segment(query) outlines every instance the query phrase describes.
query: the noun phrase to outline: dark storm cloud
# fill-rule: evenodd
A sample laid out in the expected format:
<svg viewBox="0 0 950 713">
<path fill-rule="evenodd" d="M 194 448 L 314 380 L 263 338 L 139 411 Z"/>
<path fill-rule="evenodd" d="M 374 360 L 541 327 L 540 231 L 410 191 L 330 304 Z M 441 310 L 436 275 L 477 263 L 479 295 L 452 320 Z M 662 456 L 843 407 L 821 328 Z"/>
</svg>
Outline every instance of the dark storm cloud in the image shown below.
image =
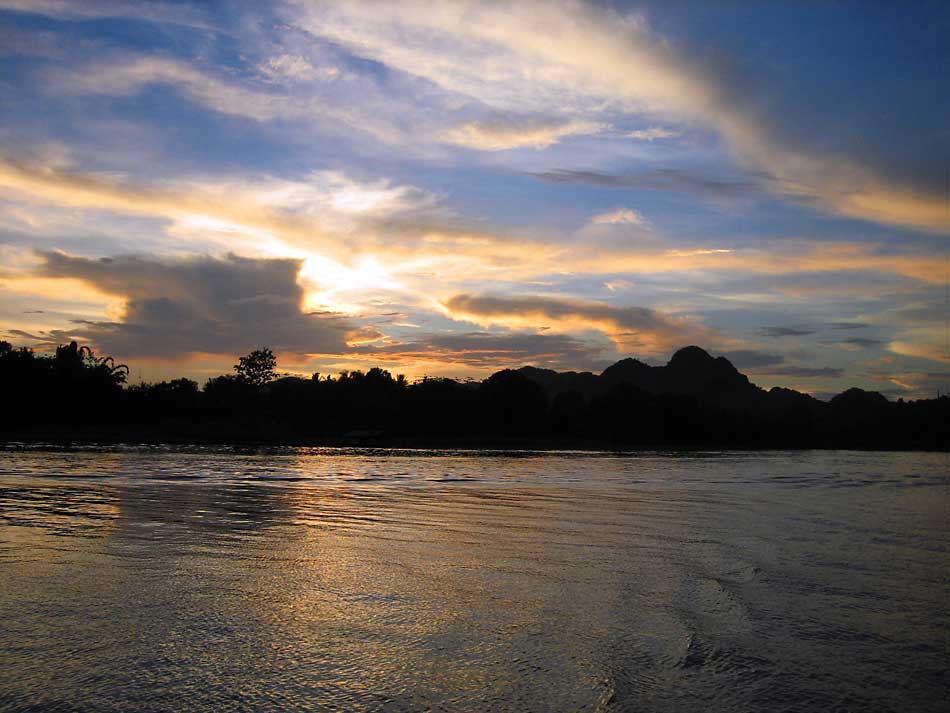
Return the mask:
<svg viewBox="0 0 950 713">
<path fill-rule="evenodd" d="M 759 190 L 759 183 L 751 180 L 734 180 L 728 181 L 713 179 L 677 169 L 660 169 L 634 174 L 619 175 L 586 170 L 554 169 L 549 171 L 530 173 L 533 178 L 552 183 L 580 183 L 611 188 L 637 188 L 688 193 L 716 197 L 732 197 Z"/>
<path fill-rule="evenodd" d="M 172 260 L 143 256 L 92 259 L 45 251 L 39 274 L 50 277 L 78 279 L 126 300 L 126 311 L 121 321 L 76 321 L 76 333 L 108 352 L 124 358 L 131 356 L 176 357 L 191 353 L 237 354 L 266 344 L 276 351 L 301 353 L 318 352 L 339 352 L 345 349 L 345 335 L 353 326 L 336 316 L 325 314 L 305 314 L 300 310 L 303 293 L 296 281 L 301 261 L 292 259 L 253 259 L 229 255 L 221 259 L 206 256 Z"/>
<path fill-rule="evenodd" d="M 850 330 L 867 328 L 871 325 L 861 322 L 836 322 L 830 324 L 827 328 L 834 330 Z"/>
</svg>

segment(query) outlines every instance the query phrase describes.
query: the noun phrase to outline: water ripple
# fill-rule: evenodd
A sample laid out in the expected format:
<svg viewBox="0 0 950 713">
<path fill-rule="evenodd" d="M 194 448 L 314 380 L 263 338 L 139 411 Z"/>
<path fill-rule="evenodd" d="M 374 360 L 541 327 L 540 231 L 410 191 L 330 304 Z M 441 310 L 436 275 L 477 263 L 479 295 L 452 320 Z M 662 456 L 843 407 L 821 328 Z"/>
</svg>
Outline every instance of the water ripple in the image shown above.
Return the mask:
<svg viewBox="0 0 950 713">
<path fill-rule="evenodd" d="M 797 453 L 582 453 L 132 446 L 59 448 L 13 443 L 0 454 L 0 710 L 651 710 L 810 710 L 943 711 L 950 643 L 950 524 L 950 458 L 941 454 Z"/>
</svg>

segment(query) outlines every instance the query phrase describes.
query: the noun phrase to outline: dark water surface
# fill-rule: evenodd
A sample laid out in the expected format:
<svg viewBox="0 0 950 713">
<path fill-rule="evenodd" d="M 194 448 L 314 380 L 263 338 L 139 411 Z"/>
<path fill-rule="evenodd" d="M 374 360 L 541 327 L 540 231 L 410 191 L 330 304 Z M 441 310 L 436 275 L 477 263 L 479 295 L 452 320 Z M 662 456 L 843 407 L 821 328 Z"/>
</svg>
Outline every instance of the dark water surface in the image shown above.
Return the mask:
<svg viewBox="0 0 950 713">
<path fill-rule="evenodd" d="M 254 453 L 222 449 L 121 448 L 50 451 L 10 447 L 0 452 L 0 710 L 336 710 L 947 711 L 950 682 L 950 455 L 837 452 L 607 455 L 577 453 L 501 455 L 454 452 L 285 449 Z"/>
</svg>

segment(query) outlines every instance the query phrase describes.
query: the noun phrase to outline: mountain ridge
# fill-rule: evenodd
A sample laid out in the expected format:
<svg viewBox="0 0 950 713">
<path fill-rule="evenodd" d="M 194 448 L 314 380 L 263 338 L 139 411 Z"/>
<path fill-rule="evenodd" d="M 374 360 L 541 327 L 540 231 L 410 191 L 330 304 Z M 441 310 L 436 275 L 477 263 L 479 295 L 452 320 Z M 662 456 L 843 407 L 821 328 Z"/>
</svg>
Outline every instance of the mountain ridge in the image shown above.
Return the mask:
<svg viewBox="0 0 950 713">
<path fill-rule="evenodd" d="M 715 357 L 701 347 L 691 345 L 677 350 L 665 365 L 653 366 L 631 357 L 624 358 L 605 368 L 601 373 L 568 371 L 564 372 L 527 366 L 514 370 L 544 388 L 550 398 L 574 390 L 587 399 L 605 394 L 613 388 L 627 386 L 654 396 L 667 395 L 693 396 L 705 404 L 734 408 L 739 407 L 752 408 L 764 406 L 770 401 L 796 401 L 800 403 L 825 403 L 808 394 L 783 387 L 773 387 L 769 392 L 757 386 L 724 356 Z M 868 392 L 858 389 L 864 393 L 887 399 L 878 392 Z"/>
</svg>

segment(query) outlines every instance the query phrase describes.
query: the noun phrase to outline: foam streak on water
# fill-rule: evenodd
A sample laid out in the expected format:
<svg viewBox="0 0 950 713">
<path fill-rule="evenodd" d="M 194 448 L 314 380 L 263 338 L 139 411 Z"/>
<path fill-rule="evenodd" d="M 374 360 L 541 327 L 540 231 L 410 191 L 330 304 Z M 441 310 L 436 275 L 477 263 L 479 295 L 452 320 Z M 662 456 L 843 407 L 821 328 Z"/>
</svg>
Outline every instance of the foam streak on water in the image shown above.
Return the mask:
<svg viewBox="0 0 950 713">
<path fill-rule="evenodd" d="M 950 683 L 950 456 L 935 454 L 802 453 L 610 454 L 292 449 L 246 452 L 231 449 L 117 448 L 61 451 L 9 446 L 0 453 L 0 710 L 342 710 L 944 711 Z"/>
</svg>

